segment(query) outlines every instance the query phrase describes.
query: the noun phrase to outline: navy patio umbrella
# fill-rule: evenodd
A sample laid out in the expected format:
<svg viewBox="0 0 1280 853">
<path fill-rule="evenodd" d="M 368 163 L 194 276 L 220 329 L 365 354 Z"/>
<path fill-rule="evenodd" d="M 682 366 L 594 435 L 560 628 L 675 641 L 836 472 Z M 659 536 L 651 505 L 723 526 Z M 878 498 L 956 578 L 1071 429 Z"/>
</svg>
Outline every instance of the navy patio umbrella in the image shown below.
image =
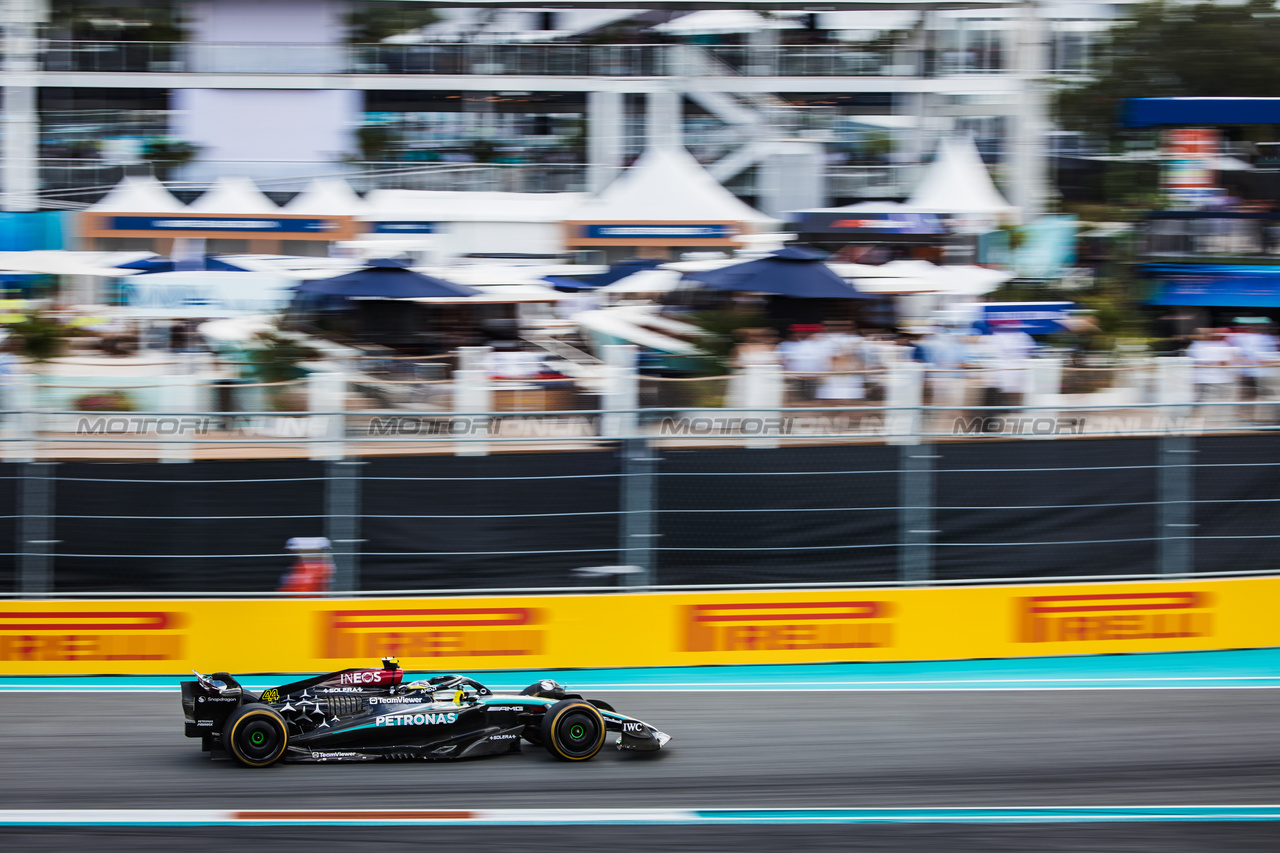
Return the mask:
<svg viewBox="0 0 1280 853">
<path fill-rule="evenodd" d="M 147 258 L 123 264 L 117 265 L 119 269 L 141 270 L 144 274 L 180 271 L 225 271 L 236 272 L 249 271 L 242 267 L 213 256 L 208 256 L 192 261 L 175 261 L 171 258 L 159 257 Z"/>
<path fill-rule="evenodd" d="M 544 276 L 544 280 L 553 285 L 555 289 L 564 292 L 576 292 L 582 290 L 593 290 L 619 281 L 637 272 L 655 268 L 661 265 L 664 260 L 632 258 L 623 260 L 616 263 L 603 273 L 577 278 L 569 276 L 553 275 Z"/>
<path fill-rule="evenodd" d="M 816 250 L 801 247 L 789 246 L 762 258 L 703 272 L 687 273 L 684 278 L 712 289 L 765 293 L 794 298 L 811 299 L 864 299 L 869 297 L 856 290 L 822 262 L 826 255 Z"/>
<path fill-rule="evenodd" d="M 437 297 L 470 297 L 481 293 L 482 291 L 416 272 L 408 268 L 409 262 L 397 259 L 376 259 L 368 262 L 367 267 L 335 277 L 310 281 L 296 285 L 293 289 L 300 293 L 350 298 L 365 297 L 391 299 L 403 299 Z"/>
</svg>

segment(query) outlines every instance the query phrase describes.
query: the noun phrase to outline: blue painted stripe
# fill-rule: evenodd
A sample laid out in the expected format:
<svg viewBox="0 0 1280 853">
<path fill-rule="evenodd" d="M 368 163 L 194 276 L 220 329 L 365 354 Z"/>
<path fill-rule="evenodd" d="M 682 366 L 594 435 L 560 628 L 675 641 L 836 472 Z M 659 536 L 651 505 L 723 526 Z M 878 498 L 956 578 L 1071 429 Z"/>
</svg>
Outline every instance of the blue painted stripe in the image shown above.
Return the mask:
<svg viewBox="0 0 1280 853">
<path fill-rule="evenodd" d="M 324 810 L 290 817 L 216 810 L 23 810 L 0 811 L 0 827 L 93 827 L 116 826 L 155 827 L 237 825 L 272 826 L 401 826 L 561 825 L 694 825 L 761 824 L 798 825 L 827 824 L 918 824 L 1119 823 L 1280 821 L 1280 805 L 1222 806 L 1171 805 L 1165 806 L 980 808 L 699 809 L 479 809 L 467 815 L 439 817 L 434 814 L 383 816 L 374 811 L 366 817 L 354 816 L 348 811 L 326 814 Z"/>
<path fill-rule="evenodd" d="M 571 691 L 702 690 L 1016 690 L 1280 688 L 1280 648 L 1243 650 L 956 661 L 632 668 L 628 669 L 468 671 L 469 675 L 497 690 L 519 690 L 538 679 L 551 678 L 569 686 Z M 174 692 L 185 674 L 169 676 L 35 677 L 0 677 L 0 691 L 99 690 L 145 692 Z M 241 682 L 254 691 L 301 678 L 310 674 L 274 674 L 242 677 Z"/>
</svg>

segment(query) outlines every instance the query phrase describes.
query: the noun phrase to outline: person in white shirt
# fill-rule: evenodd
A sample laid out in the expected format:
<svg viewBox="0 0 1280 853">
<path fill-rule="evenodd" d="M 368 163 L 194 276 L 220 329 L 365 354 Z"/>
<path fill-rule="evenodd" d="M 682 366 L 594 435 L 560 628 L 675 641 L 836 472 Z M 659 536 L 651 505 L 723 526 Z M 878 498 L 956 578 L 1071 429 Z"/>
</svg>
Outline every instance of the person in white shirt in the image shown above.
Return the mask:
<svg viewBox="0 0 1280 853">
<path fill-rule="evenodd" d="M 1275 338 L 1263 327 L 1241 326 L 1226 336 L 1226 342 L 1236 349 L 1241 364 L 1240 373 L 1240 401 L 1247 403 L 1257 401 L 1260 396 L 1272 396 L 1264 387 L 1274 371 L 1274 367 L 1280 360 Z M 1273 417 L 1267 417 L 1269 407 L 1248 405 L 1240 408 L 1242 420 L 1255 422 L 1274 421 Z"/>
<path fill-rule="evenodd" d="M 1194 380 L 1198 401 L 1206 403 L 1222 403 L 1230 400 L 1235 382 L 1236 365 L 1240 362 L 1239 351 L 1227 342 L 1227 329 L 1202 329 L 1202 334 L 1186 349 L 1186 356 L 1194 362 Z M 1206 415 L 1209 421 L 1220 422 L 1226 418 L 1226 407 L 1214 405 L 1208 408 Z"/>
</svg>

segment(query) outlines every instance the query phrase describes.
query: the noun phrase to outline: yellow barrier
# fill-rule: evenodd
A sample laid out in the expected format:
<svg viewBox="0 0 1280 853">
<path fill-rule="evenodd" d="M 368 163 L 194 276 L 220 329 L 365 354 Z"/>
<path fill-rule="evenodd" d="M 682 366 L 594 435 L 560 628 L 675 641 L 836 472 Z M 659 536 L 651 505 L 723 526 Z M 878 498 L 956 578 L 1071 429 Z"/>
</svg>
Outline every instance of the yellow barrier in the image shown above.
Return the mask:
<svg viewBox="0 0 1280 853">
<path fill-rule="evenodd" d="M 385 654 L 396 654 L 407 668 L 418 671 L 961 659 L 1242 648 L 1280 646 L 1280 578 L 1077 585 L 760 592 L 723 592 L 416 599 L 343 599 L 6 602 L 0 605 L 0 675 L 69 674 L 174 674 L 192 668 L 246 673 L 323 671 L 370 663 Z"/>
</svg>

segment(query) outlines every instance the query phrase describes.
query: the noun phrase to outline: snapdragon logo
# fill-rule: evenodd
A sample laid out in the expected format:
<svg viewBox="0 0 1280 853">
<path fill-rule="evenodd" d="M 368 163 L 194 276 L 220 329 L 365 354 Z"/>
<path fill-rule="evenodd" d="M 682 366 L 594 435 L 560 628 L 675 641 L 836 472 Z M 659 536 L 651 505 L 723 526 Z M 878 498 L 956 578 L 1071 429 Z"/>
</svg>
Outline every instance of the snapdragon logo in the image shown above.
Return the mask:
<svg viewBox="0 0 1280 853">
<path fill-rule="evenodd" d="M 375 724 L 377 727 L 392 726 L 449 724 L 455 722 L 457 718 L 457 713 L 432 713 L 404 714 L 378 717 Z"/>
</svg>

